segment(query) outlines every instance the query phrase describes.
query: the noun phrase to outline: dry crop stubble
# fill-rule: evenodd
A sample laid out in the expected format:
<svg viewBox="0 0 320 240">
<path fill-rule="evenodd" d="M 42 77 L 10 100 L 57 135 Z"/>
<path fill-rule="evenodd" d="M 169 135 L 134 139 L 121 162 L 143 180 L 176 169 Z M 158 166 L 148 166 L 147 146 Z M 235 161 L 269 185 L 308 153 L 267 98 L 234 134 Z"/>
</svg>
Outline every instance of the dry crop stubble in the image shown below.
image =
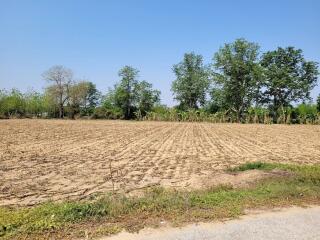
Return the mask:
<svg viewBox="0 0 320 240">
<path fill-rule="evenodd" d="M 231 167 L 247 162 L 259 161 L 266 162 L 297 163 L 320 163 L 320 126 L 302 125 L 256 125 L 196 123 L 162 122 L 106 121 L 32 120 L 0 120 L 0 205 L 30 205 L 49 200 L 80 199 L 96 193 L 104 193 L 110 191 L 126 191 L 130 192 L 150 186 L 158 185 L 183 189 L 200 188 L 206 186 L 205 182 L 209 179 L 217 179 L 227 167 Z"/>
</svg>

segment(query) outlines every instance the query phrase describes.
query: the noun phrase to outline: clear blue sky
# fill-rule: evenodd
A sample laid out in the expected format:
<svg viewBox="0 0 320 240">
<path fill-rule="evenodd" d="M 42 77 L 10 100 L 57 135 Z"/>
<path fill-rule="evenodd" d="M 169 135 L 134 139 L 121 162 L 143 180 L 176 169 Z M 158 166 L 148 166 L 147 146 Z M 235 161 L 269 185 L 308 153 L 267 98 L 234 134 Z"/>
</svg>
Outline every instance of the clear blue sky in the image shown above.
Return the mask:
<svg viewBox="0 0 320 240">
<path fill-rule="evenodd" d="M 76 78 L 86 78 L 94 82 L 103 93 L 119 79 L 117 73 L 123 65 L 132 65 L 140 70 L 140 79 L 149 81 L 162 92 L 162 102 L 172 106 L 173 100 L 170 90 L 174 76 L 171 69 L 172 65 L 180 61 L 184 53 L 192 51 L 203 55 L 206 63 L 211 62 L 212 56 L 224 43 L 233 41 L 237 38 L 243 37 L 250 41 L 259 43 L 262 51 L 272 50 L 279 46 L 285 47 L 291 45 L 303 49 L 306 59 L 320 62 L 320 1 L 314 0 L 272 0 L 264 1 L 254 0 L 250 1 L 178 0 L 130 0 L 125 1 L 117 0 L 96 1 L 92 0 L 33 0 L 0 0 L 0 88 L 9 89 L 15 87 L 24 91 L 29 89 L 42 90 L 47 84 L 41 77 L 41 73 L 53 65 L 61 64 L 73 69 Z M 318 86 L 312 93 L 313 97 L 320 93 Z"/>
</svg>

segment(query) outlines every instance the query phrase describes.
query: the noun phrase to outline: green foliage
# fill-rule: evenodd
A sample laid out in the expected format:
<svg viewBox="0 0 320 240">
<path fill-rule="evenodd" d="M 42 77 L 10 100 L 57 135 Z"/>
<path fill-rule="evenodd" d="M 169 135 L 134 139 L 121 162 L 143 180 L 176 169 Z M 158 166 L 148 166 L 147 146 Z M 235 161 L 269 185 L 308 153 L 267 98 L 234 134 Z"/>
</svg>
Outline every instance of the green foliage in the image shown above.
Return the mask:
<svg viewBox="0 0 320 240">
<path fill-rule="evenodd" d="M 270 164 L 261 162 L 248 162 L 246 163 L 241 165 L 237 167 L 229 169 L 229 171 L 234 172 L 244 171 L 257 169 L 260 170 L 271 170 L 277 167 L 278 166 L 274 164 Z"/>
<path fill-rule="evenodd" d="M 109 89 L 102 102 L 103 110 L 100 109 L 99 112 L 104 111 L 105 118 L 117 119 L 143 119 L 145 116 L 154 106 L 160 102 L 160 91 L 152 89 L 152 84 L 145 81 L 138 82 L 137 77 L 139 71 L 129 66 L 126 66 L 120 70 L 119 75 L 122 78 L 119 83 L 115 85 L 113 89 Z"/>
<path fill-rule="evenodd" d="M 4 116 L 7 117 L 11 117 L 15 116 L 16 117 L 20 117 L 24 115 L 25 114 L 26 102 L 23 95 L 19 90 L 13 89 L 12 88 L 11 92 L 1 91 L 0 109 L 0 113 Z"/>
<path fill-rule="evenodd" d="M 50 119 L 51 117 L 58 118 L 59 116 L 59 108 L 56 91 L 56 87 L 54 86 L 50 86 L 46 88 L 44 93 L 45 109 L 46 109 L 45 113 Z"/>
<path fill-rule="evenodd" d="M 121 119 L 123 118 L 123 114 L 121 109 L 120 108 L 112 107 L 106 107 L 107 105 L 105 104 L 104 106 L 98 107 L 95 108 L 93 113 L 91 117 L 93 119 Z"/>
<path fill-rule="evenodd" d="M 138 82 L 137 79 L 139 71 L 136 69 L 130 66 L 125 66 L 119 71 L 119 75 L 121 78 L 120 83 L 115 86 L 114 94 L 114 98 L 115 104 L 118 107 L 122 109 L 123 113 L 125 119 L 130 119 L 134 117 L 134 113 L 136 108 L 134 104 L 136 100 L 137 94 L 136 94 Z"/>
<path fill-rule="evenodd" d="M 172 90 L 175 98 L 180 105 L 170 108 L 160 105 L 160 91 L 153 89 L 153 85 L 145 81 L 138 81 L 138 70 L 130 66 L 124 66 L 119 72 L 120 81 L 102 97 L 94 84 L 88 81 L 75 82 L 71 70 L 59 65 L 52 67 L 43 74 L 43 78 L 52 84 L 45 88 L 45 93 L 29 92 L 24 94 L 14 89 L 10 91 L 0 90 L 0 118 L 31 117 L 64 118 L 67 114 L 71 119 L 78 117 L 105 119 L 125 119 L 175 121 L 204 121 L 218 123 L 226 122 L 230 123 L 237 122 L 245 123 L 320 124 L 320 94 L 315 105 L 303 103 L 294 108 L 296 102 L 304 102 L 310 98 L 310 92 L 316 84 L 319 71 L 317 62 L 305 61 L 301 49 L 296 50 L 292 47 L 282 48 L 264 53 L 261 60 L 259 57 L 259 46 L 244 39 L 237 39 L 233 42 L 226 44 L 216 52 L 213 58 L 213 70 L 203 63 L 203 57 L 194 53 L 186 53 L 180 63 L 174 65 L 173 70 L 177 78 L 172 82 Z"/>
<path fill-rule="evenodd" d="M 214 66 L 217 71 L 214 75 L 214 79 L 217 87 L 220 91 L 220 96 L 227 110 L 235 112 L 237 117 L 237 121 L 243 120 L 243 113 L 250 107 L 252 102 L 256 97 L 257 92 L 260 86 L 261 70 L 258 59 L 259 47 L 257 44 L 249 42 L 243 39 L 237 39 L 234 43 L 226 44 L 214 55 Z"/>
<path fill-rule="evenodd" d="M 38 117 L 42 117 L 42 115 L 46 110 L 46 101 L 45 96 L 37 92 L 33 91 L 26 94 L 25 93 L 26 109 L 26 113 L 32 116 Z"/>
<path fill-rule="evenodd" d="M 6 111 L 6 107 L 4 106 L 6 106 L 7 92 L 3 89 L 2 91 L 0 88 L 0 119 L 3 118 L 7 117 L 5 116 L 6 114 L 5 115 Z"/>
<path fill-rule="evenodd" d="M 265 91 L 262 93 L 264 102 L 272 105 L 274 116 L 274 123 L 279 116 L 278 112 L 281 111 L 283 116 L 285 115 L 284 108 L 289 106 L 291 102 L 309 99 L 311 90 L 316 85 L 318 73 L 317 63 L 305 60 L 300 49 L 297 50 L 292 47 L 282 48 L 279 47 L 278 50 L 266 52 L 261 60 L 261 64 L 264 69 L 264 84 L 263 84 Z M 286 121 L 283 118 L 283 123 Z"/>
<path fill-rule="evenodd" d="M 217 123 L 228 122 L 232 122 L 233 120 L 229 118 L 230 119 L 226 119 L 228 118 L 225 113 L 221 112 L 212 113 L 208 112 L 204 109 L 190 109 L 186 111 L 181 110 L 178 108 L 170 108 L 161 106 L 161 107 L 152 108 L 154 109 L 146 114 L 145 120 L 162 121 L 176 121 L 199 122 L 212 122 Z"/>
<path fill-rule="evenodd" d="M 272 120 L 270 116 L 270 110 L 262 107 L 250 107 L 247 112 L 246 115 L 246 123 L 260 123 L 269 124 L 273 121 Z"/>
<path fill-rule="evenodd" d="M 206 111 L 210 113 L 214 113 L 228 109 L 228 106 L 225 101 L 226 96 L 224 94 L 226 93 L 221 89 L 217 88 L 213 88 L 210 90 L 210 94 L 211 100 L 207 102 L 206 106 L 205 107 Z"/>
<path fill-rule="evenodd" d="M 316 105 L 310 104 L 303 104 L 305 103 L 298 105 L 296 109 L 296 112 L 298 116 L 299 123 L 304 123 L 302 124 L 309 123 L 315 123 L 315 120 L 316 122 L 318 116 L 317 115 L 317 109 Z"/>
<path fill-rule="evenodd" d="M 97 90 L 96 85 L 91 82 L 85 81 L 81 83 L 85 86 L 85 92 L 81 106 L 80 111 L 82 116 L 91 116 L 93 113 L 96 107 L 99 105 L 101 97 L 101 93 Z"/>
<path fill-rule="evenodd" d="M 137 84 L 137 98 L 136 96 L 137 101 L 136 106 L 137 109 L 136 114 L 141 117 L 137 117 L 137 118 L 141 118 L 145 116 L 146 116 L 147 112 L 148 112 L 152 109 L 154 105 L 159 103 L 160 101 L 160 92 L 161 91 L 152 89 L 152 84 L 149 83 L 145 81 L 143 81 Z"/>
<path fill-rule="evenodd" d="M 14 89 L 9 92 L 4 90 L 0 91 L 0 116 L 5 118 L 22 117 L 59 117 L 59 102 L 57 92 L 57 87 L 53 85 L 46 88 L 43 94 L 33 91 L 28 92 L 24 94 L 19 91 Z M 91 97 L 88 93 L 88 87 L 92 83 L 88 82 L 80 82 L 69 86 L 69 93 L 68 100 L 64 109 L 66 109 L 66 112 L 73 115 L 82 111 L 88 113 L 92 115 L 96 105 L 89 105 L 92 104 L 88 102 L 88 96 Z M 96 96 L 99 96 L 97 92 L 95 92 Z"/>
<path fill-rule="evenodd" d="M 293 173 L 292 177 L 289 182 L 295 184 L 299 183 L 308 184 L 313 184 L 318 185 L 319 188 L 320 186 L 320 173 L 320 166 L 319 164 L 311 165 L 305 165 L 285 164 L 275 163 L 253 162 L 248 162 L 237 167 L 229 169 L 229 171 L 235 172 L 244 171 L 255 169 L 268 171 L 276 169 L 287 171 Z"/>
<path fill-rule="evenodd" d="M 231 123 L 238 122 L 236 114 L 232 112 L 226 111 L 215 111 L 209 108 L 213 106 L 207 105 L 204 109 L 192 110 L 184 111 L 177 108 L 159 107 L 153 108 L 152 111 L 148 112 L 145 118 L 146 120 L 161 121 L 177 121 L 202 122 L 225 123 Z M 320 116 L 317 112 L 316 105 L 310 104 L 301 104 L 296 107 L 291 106 L 283 109 L 285 114 L 286 124 L 320 124 Z M 243 114 L 244 122 L 247 123 L 257 123 L 270 124 L 273 122 L 271 113 L 270 109 L 262 107 L 251 107 Z M 280 116 L 277 123 L 283 123 L 282 114 L 282 110 Z"/>
<path fill-rule="evenodd" d="M 172 90 L 174 94 L 175 99 L 179 101 L 181 109 L 198 109 L 199 105 L 203 106 L 205 104 L 206 96 L 207 91 L 209 87 L 209 73 L 207 67 L 204 66 L 203 61 L 203 57 L 194 53 L 186 53 L 184 56 L 183 61 L 173 66 L 173 70 L 177 78 L 172 82 Z"/>
<path fill-rule="evenodd" d="M 82 116 L 87 115 L 87 116 L 92 114 L 96 106 L 99 99 L 100 95 L 95 86 L 93 83 L 86 81 L 79 81 L 81 82 L 71 84 L 68 90 L 67 111 L 69 114 L 70 118 L 74 118 L 76 114 L 81 114 Z"/>
</svg>

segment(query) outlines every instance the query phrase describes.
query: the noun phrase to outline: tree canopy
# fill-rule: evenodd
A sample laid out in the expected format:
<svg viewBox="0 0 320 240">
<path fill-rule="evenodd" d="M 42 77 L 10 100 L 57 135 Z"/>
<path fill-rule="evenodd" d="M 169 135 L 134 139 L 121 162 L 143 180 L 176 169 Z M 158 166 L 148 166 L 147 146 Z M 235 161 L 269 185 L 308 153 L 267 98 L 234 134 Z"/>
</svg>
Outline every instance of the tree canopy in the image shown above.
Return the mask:
<svg viewBox="0 0 320 240">
<path fill-rule="evenodd" d="M 218 90 L 220 88 L 219 97 L 223 97 L 222 102 L 227 108 L 226 110 L 235 112 L 239 122 L 243 116 L 243 113 L 247 110 L 256 96 L 260 84 L 259 82 L 261 78 L 261 68 L 259 64 L 258 53 L 259 55 L 259 46 L 255 43 L 249 42 L 243 39 L 237 39 L 235 42 L 224 45 L 214 56 L 213 61 L 214 61 L 213 65 L 216 71 L 214 73 L 214 81 Z M 216 90 L 214 93 L 218 93 Z"/>
<path fill-rule="evenodd" d="M 205 104 L 207 91 L 209 87 L 209 74 L 208 69 L 203 63 L 203 57 L 194 53 L 185 53 L 183 60 L 179 63 L 173 66 L 173 72 L 175 73 L 176 77 L 172 84 L 172 89 L 175 99 L 179 102 L 181 109 L 196 109 Z"/>
<path fill-rule="evenodd" d="M 23 93 L 16 89 L 9 90 L 0 90 L 0 118 L 29 117 L 57 117 L 61 118 L 68 117 L 72 119 L 80 117 L 88 118 L 173 120 L 184 121 L 197 121 L 201 119 L 217 122 L 290 123 L 320 123 L 320 94 L 316 103 L 311 102 L 310 93 L 317 83 L 319 73 L 318 68 L 318 63 L 304 59 L 302 50 L 290 46 L 285 48 L 279 47 L 275 50 L 262 53 L 258 44 L 241 38 L 230 43 L 224 44 L 213 56 L 211 64 L 205 64 L 202 56 L 193 52 L 184 54 L 183 59 L 172 67 L 175 77 L 172 82 L 171 88 L 174 98 L 179 103 L 175 106 L 169 107 L 160 104 L 160 91 L 154 88 L 150 82 L 143 80 L 139 80 L 139 70 L 129 65 L 122 67 L 118 73 L 119 81 L 105 93 L 99 92 L 95 84 L 87 80 L 76 80 L 71 69 L 61 65 L 56 65 L 50 68 L 42 74 L 43 79 L 47 81 L 44 92 L 37 92 L 33 90 Z"/>
<path fill-rule="evenodd" d="M 118 115 L 122 115 L 124 119 L 139 118 L 145 116 L 148 111 L 150 111 L 155 104 L 160 102 L 160 91 L 153 89 L 151 84 L 146 81 L 138 82 L 138 75 L 139 71 L 131 66 L 124 66 L 119 72 L 119 76 L 121 77 L 120 82 L 115 85 L 113 89 L 109 89 L 109 90 L 104 99 L 104 106 L 107 111 L 106 114 L 112 116 L 112 118 L 117 118 Z"/>
<path fill-rule="evenodd" d="M 264 90 L 262 94 L 264 103 L 270 103 L 276 116 L 279 109 L 283 110 L 283 108 L 289 106 L 290 102 L 295 102 L 301 100 L 308 100 L 310 97 L 310 91 L 313 89 L 317 82 L 317 77 L 319 73 L 317 67 L 317 63 L 310 61 L 306 61 L 303 56 L 302 51 L 293 47 L 281 48 L 279 47 L 277 50 L 264 53 L 261 61 L 261 65 L 263 68 L 264 77 L 263 88 Z"/>
</svg>

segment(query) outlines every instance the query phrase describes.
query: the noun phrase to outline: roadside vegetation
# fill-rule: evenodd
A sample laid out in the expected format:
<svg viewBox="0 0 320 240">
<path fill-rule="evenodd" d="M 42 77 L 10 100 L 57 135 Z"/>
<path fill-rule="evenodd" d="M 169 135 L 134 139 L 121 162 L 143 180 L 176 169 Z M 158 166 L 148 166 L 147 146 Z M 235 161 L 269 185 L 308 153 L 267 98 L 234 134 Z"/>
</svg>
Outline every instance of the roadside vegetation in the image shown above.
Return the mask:
<svg viewBox="0 0 320 240">
<path fill-rule="evenodd" d="M 242 39 L 238 39 L 233 42 L 225 44 L 214 54 L 211 63 L 205 64 L 202 56 L 194 53 L 186 53 L 180 63 L 174 65 L 172 69 L 176 77 L 173 81 L 171 90 L 178 105 L 169 108 L 160 103 L 160 91 L 156 90 L 148 81 L 139 81 L 139 70 L 129 66 L 124 66 L 119 72 L 119 82 L 105 93 L 101 93 L 92 82 L 85 79 L 76 81 L 72 70 L 60 65 L 54 66 L 43 73 L 42 77 L 48 84 L 43 93 L 32 91 L 23 93 L 16 89 L 0 91 L 0 118 L 16 118 L 20 117 L 41 118 L 61 118 L 126 119 L 168 121 L 198 121 L 221 122 L 262 123 L 281 123 L 320 124 L 320 94 L 316 103 L 311 102 L 310 93 L 317 83 L 318 75 L 318 63 L 304 59 L 302 50 L 291 47 L 280 48 L 262 53 L 258 44 Z"/>
<path fill-rule="evenodd" d="M 289 174 L 268 178 L 253 184 L 249 187 L 235 188 L 228 186 L 219 186 L 204 190 L 184 191 L 168 190 L 161 188 L 149 188 L 143 196 L 136 197 L 113 194 L 102 196 L 93 196 L 90 200 L 62 202 L 51 202 L 31 207 L 0 207 L 0 237 L 7 239 L 24 239 L 33 238 L 46 239 L 59 238 L 66 239 L 74 237 L 95 237 L 101 235 L 107 235 L 116 233 L 125 229 L 129 231 L 136 231 L 146 226 L 158 226 L 165 222 L 169 222 L 174 225 L 198 221 L 209 221 L 230 218 L 234 218 L 243 214 L 245 209 L 297 205 L 320 204 L 320 165 L 298 165 L 263 163 L 249 163 L 227 170 L 235 174 L 240 171 L 245 171 L 256 169 L 263 171 L 282 170 Z"/>
</svg>

